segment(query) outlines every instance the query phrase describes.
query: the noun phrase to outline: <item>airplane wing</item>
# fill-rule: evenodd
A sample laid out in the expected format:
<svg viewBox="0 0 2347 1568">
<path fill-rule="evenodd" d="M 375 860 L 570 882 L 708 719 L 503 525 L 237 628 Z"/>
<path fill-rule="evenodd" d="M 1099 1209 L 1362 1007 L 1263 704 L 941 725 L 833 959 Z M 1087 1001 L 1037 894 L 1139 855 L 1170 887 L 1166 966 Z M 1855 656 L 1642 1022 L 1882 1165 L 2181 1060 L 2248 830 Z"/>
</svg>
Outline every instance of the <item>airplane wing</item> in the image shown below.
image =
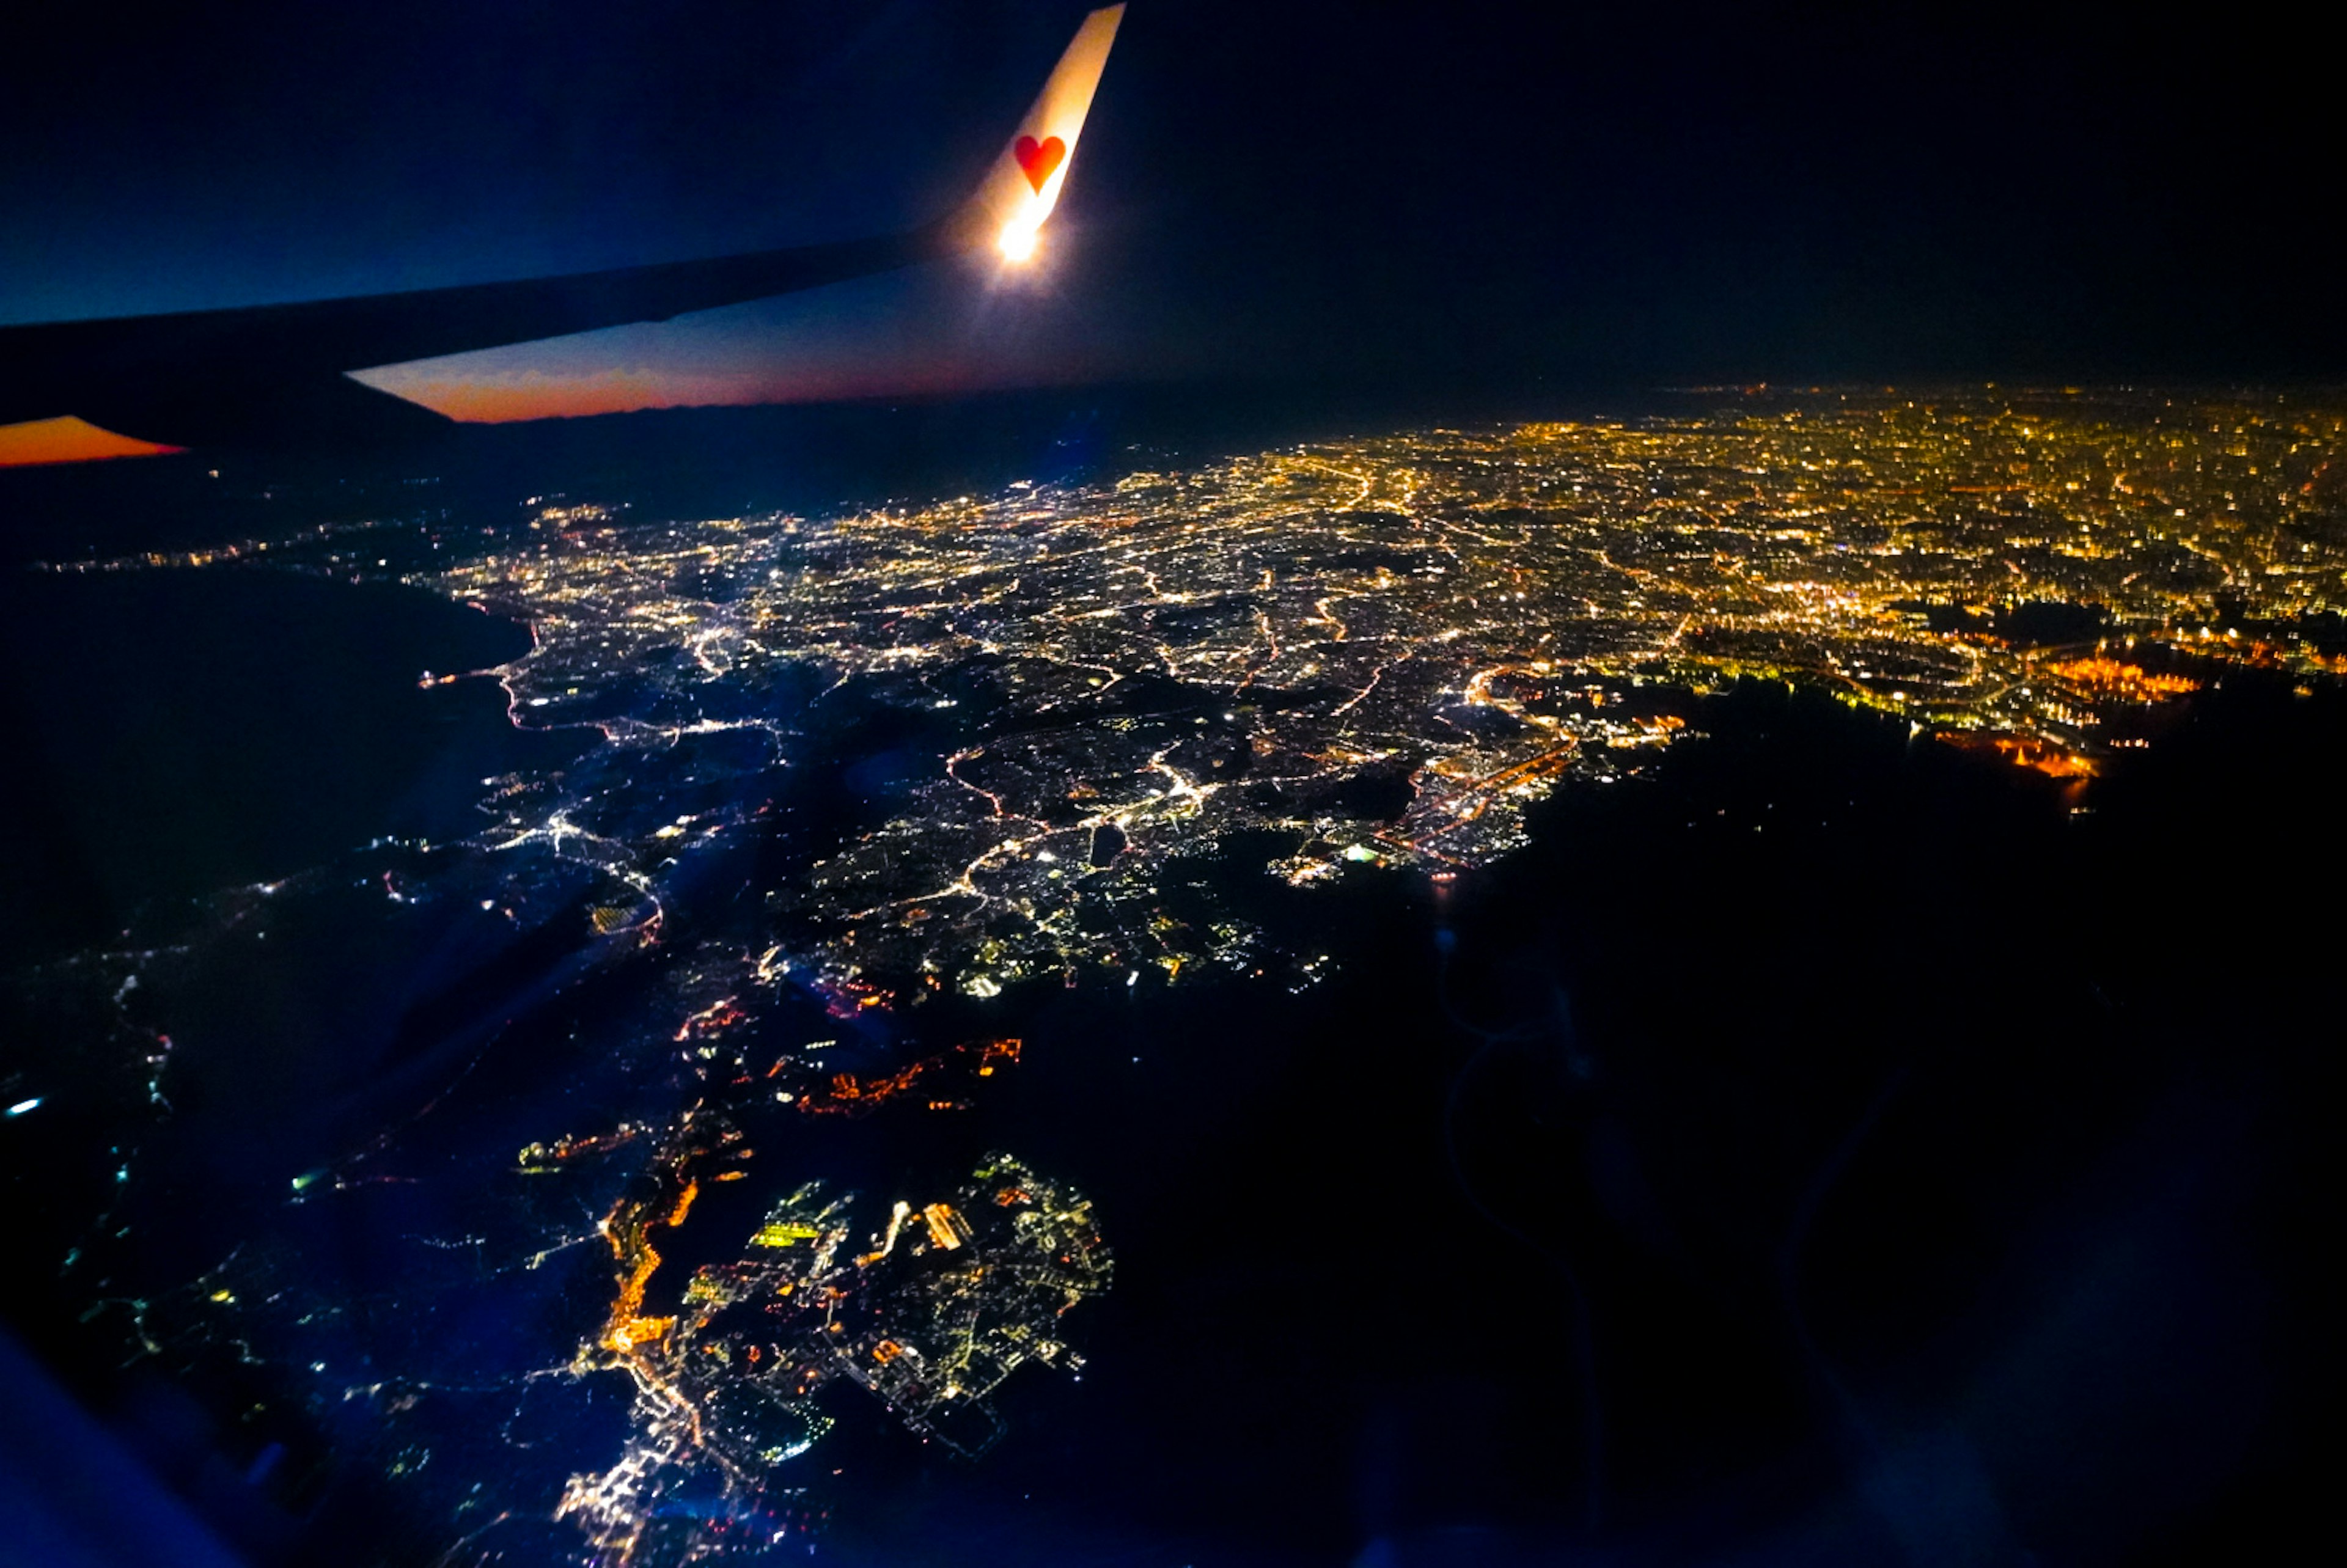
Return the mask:
<svg viewBox="0 0 2347 1568">
<path fill-rule="evenodd" d="M 579 274 L 274 305 L 0 327 L 0 425 L 73 415 L 120 435 L 173 446 L 401 444 L 443 433 L 454 423 L 437 413 L 350 379 L 346 372 L 675 316 L 885 272 L 992 243 L 1012 261 L 1024 260 L 1060 195 L 1095 88 L 1124 8 L 1121 4 L 1091 13 L 975 196 L 951 214 L 910 231 L 885 237 Z"/>
<path fill-rule="evenodd" d="M 1121 3 L 1090 14 L 1010 143 L 981 184 L 979 192 L 948 224 L 963 245 L 993 242 L 1012 261 L 1023 260 L 1032 251 L 1037 233 L 1056 205 L 1066 180 L 1085 118 L 1124 9 Z"/>
</svg>

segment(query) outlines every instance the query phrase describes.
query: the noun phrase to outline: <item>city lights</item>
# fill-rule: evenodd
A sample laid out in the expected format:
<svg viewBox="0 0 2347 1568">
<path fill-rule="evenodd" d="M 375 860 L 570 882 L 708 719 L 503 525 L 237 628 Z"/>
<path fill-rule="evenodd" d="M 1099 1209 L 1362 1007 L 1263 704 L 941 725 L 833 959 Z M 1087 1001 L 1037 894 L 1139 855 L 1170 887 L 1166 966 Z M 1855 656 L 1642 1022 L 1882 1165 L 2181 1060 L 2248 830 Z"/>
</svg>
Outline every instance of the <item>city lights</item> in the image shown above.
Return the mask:
<svg viewBox="0 0 2347 1568">
<path fill-rule="evenodd" d="M 1716 396 L 1717 411 L 1678 417 L 1411 433 L 1276 452 L 1083 487 L 1040 486 L 825 519 L 743 518 L 641 528 L 617 512 L 507 543 L 429 581 L 451 597 L 528 620 L 538 647 L 499 676 L 530 724 L 595 723 L 610 740 L 621 788 L 655 792 L 673 736 L 742 733 L 777 757 L 808 743 L 743 701 L 801 671 L 853 700 L 955 716 L 997 709 L 1028 717 L 990 736 L 942 743 L 881 820 L 818 853 L 769 896 L 774 918 L 805 936 L 797 955 L 848 1012 L 939 989 L 985 1001 L 1029 980 L 1103 973 L 1169 985 L 1212 971 L 1307 973 L 1314 955 L 1273 950 L 1244 920 L 1171 917 L 1159 890 L 1184 863 L 1251 832 L 1283 839 L 1268 871 L 1301 886 L 1356 866 L 1443 869 L 1485 865 L 1524 841 L 1527 808 L 1562 786 L 1620 782 L 1699 732 L 1702 695 L 1741 679 L 1800 684 L 2033 772 L 2075 783 L 2157 729 L 2161 706 L 2188 699 L 2208 661 L 2268 664 L 2326 679 L 2337 661 L 2288 628 L 2347 599 L 2332 534 L 2301 524 L 2326 505 L 2342 416 L 2309 405 L 1982 392 Z M 537 785 L 505 801 L 507 844 L 567 818 Z M 611 897 L 616 931 L 631 931 L 641 899 Z"/>
</svg>

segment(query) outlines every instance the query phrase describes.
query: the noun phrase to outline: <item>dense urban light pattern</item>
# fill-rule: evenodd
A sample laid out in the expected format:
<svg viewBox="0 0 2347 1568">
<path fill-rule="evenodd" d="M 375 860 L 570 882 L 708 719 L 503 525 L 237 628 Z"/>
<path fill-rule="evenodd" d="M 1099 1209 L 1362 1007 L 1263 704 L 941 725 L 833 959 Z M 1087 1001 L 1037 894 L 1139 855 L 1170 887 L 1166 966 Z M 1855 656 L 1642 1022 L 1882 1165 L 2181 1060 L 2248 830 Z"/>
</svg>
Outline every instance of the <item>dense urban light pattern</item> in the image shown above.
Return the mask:
<svg viewBox="0 0 2347 1568">
<path fill-rule="evenodd" d="M 988 1396 L 1028 1362 L 1074 1368 L 1085 1301 L 1109 1286 L 1115 1217 L 1006 1153 L 858 1203 L 832 1177 L 781 1176 L 777 1155 L 872 1117 L 948 1128 L 1017 1069 L 1022 1047 L 997 1028 L 918 1056 L 894 1031 L 916 1016 L 989 1019 L 1013 986 L 1313 985 L 1328 957 L 1281 946 L 1225 894 L 1233 869 L 1302 890 L 1380 867 L 1453 876 L 1524 843 L 1529 808 L 1558 789 L 1621 784 L 1696 733 L 1703 694 L 1747 678 L 1805 685 L 2077 788 L 2236 666 L 2334 678 L 2347 586 L 2347 412 L 2284 399 L 1985 390 L 1925 395 L 1717 394 L 1708 415 L 1413 432 L 838 517 L 639 521 L 614 504 L 538 497 L 518 527 L 469 532 L 393 521 L 56 569 L 292 569 L 402 581 L 528 621 L 535 646 L 510 665 L 422 682 L 501 682 L 517 725 L 579 732 L 574 762 L 482 781 L 483 831 L 452 845 L 382 838 L 313 871 L 220 895 L 35 977 L 122 1131 L 68 1271 L 138 1355 L 224 1352 L 302 1378 L 313 1414 L 415 1496 L 466 1550 L 645 1563 L 767 1548 L 820 1530 L 829 1493 L 809 1464 L 841 1399 L 872 1397 L 924 1441 L 977 1455 L 1001 1430 Z M 325 1295 L 286 1235 L 259 1235 L 168 1298 L 107 1291 L 153 1130 L 174 1117 L 179 1001 L 327 938 L 394 971 L 453 952 L 508 975 L 497 1007 L 442 1008 L 411 1076 L 463 1075 L 497 1031 L 544 1013 L 548 1070 L 525 1104 L 456 1090 L 291 1180 L 289 1213 L 406 1214 L 376 1296 Z M 587 1303 L 593 1327 L 517 1348 L 476 1326 L 573 1324 Z M 47 1114 L 46 1079 L 16 1074 L 10 1115 Z M 632 964 L 611 1004 L 551 1001 Z"/>
<path fill-rule="evenodd" d="M 2334 671 L 2339 663 L 2296 628 L 2340 605 L 2339 414 L 2286 404 L 2074 395 L 2009 397 L 1993 390 L 1924 399 L 1840 396 L 1744 403 L 1716 417 L 1419 433 L 1266 454 L 1184 473 L 1134 473 L 1102 487 L 1035 488 L 817 522 L 782 517 L 642 527 L 552 508 L 530 543 L 453 569 L 433 586 L 529 620 L 538 646 L 503 675 L 523 724 L 592 724 L 661 779 L 658 759 L 723 735 L 751 739 L 758 764 L 784 764 L 829 714 L 866 700 L 935 721 L 940 741 L 892 814 L 768 895 L 831 983 L 989 993 L 1015 980 L 1102 965 L 1178 975 L 1196 963 L 1254 970 L 1269 961 L 1242 927 L 1168 917 L 1161 893 L 1184 862 L 1261 833 L 1275 873 L 1304 884 L 1352 863 L 1478 866 L 1522 842 L 1524 807 L 1571 777 L 1611 783 L 1686 733 L 1687 697 L 1744 676 L 1799 682 L 2062 777 L 2090 774 L 2109 748 L 2143 743 L 2147 710 L 2192 688 L 2179 657 Z M 630 856 L 651 848 L 617 825 L 641 812 L 626 786 L 559 819 Z M 2032 606 L 2078 610 L 2051 635 L 2026 625 Z M 562 829 L 517 808 L 507 842 Z M 774 692 L 811 683 L 817 696 L 778 718 Z"/>
</svg>

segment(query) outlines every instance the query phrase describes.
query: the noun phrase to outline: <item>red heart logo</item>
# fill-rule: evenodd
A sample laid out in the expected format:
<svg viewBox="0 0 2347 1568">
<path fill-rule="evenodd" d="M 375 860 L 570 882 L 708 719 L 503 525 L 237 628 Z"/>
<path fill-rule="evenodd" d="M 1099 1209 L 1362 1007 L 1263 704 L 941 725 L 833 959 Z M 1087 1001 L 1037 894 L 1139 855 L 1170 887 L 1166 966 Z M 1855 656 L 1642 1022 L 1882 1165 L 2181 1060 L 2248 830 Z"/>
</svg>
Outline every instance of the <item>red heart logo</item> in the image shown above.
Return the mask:
<svg viewBox="0 0 2347 1568">
<path fill-rule="evenodd" d="M 1048 137 L 1038 142 L 1033 137 L 1022 135 L 1016 141 L 1012 150 L 1016 160 L 1039 196 L 1045 183 L 1065 157 L 1066 148 L 1062 139 L 1055 136 Z"/>
</svg>

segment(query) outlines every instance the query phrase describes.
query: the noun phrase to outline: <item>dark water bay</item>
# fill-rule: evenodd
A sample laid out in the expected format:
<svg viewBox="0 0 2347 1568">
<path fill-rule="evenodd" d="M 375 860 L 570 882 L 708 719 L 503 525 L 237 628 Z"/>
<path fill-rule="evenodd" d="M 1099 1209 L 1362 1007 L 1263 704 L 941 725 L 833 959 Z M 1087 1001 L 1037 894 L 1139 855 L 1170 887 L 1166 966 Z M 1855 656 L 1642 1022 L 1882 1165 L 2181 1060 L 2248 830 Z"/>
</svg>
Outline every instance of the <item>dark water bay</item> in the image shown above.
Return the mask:
<svg viewBox="0 0 2347 1568">
<path fill-rule="evenodd" d="M 503 691 L 489 680 L 419 689 L 423 674 L 480 669 L 513 658 L 528 647 L 527 630 L 413 589 L 343 582 L 259 569 L 46 574 L 20 569 L 0 572 L 0 725 L 10 740 L 0 774 L 7 827 L 0 861 L 0 946 L 13 964 L 111 939 L 141 906 L 299 872 L 381 835 L 449 839 L 477 830 L 481 779 L 518 768 L 555 765 L 579 748 L 574 738 L 519 733 L 506 720 Z"/>
</svg>

